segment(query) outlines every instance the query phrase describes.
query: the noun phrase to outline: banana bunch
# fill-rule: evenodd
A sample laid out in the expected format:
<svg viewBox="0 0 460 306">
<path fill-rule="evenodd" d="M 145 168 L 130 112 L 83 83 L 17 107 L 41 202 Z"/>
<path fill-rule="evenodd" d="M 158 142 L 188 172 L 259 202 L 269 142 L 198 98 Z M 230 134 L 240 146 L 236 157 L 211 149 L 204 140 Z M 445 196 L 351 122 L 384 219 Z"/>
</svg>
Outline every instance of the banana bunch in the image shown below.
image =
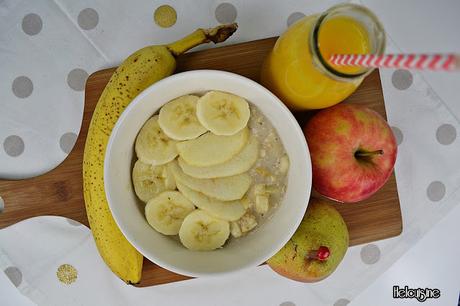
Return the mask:
<svg viewBox="0 0 460 306">
<path fill-rule="evenodd" d="M 259 154 L 259 143 L 248 127 L 250 116 L 249 103 L 241 97 L 220 91 L 210 91 L 202 96 L 186 95 L 175 99 L 164 105 L 157 114 L 145 122 L 136 139 L 135 149 L 138 159 L 133 170 L 133 182 L 138 198 L 146 202 L 145 215 L 148 222 L 155 230 L 165 235 L 178 235 L 181 242 L 186 248 L 196 251 L 208 251 L 222 247 L 230 236 L 239 237 L 253 229 L 257 224 L 256 218 L 249 210 L 247 194 L 253 183 L 248 171 L 257 161 Z M 136 167 L 139 162 L 152 168 L 143 168 L 147 176 L 140 176 Z"/>
<path fill-rule="evenodd" d="M 109 136 L 119 116 L 130 102 L 141 92 L 153 83 L 170 75 L 174 72 L 176 65 L 176 57 L 191 48 L 203 43 L 211 42 L 218 43 L 224 41 L 236 31 L 237 24 L 229 24 L 206 30 L 200 29 L 178 41 L 167 45 L 149 46 L 135 52 L 126 59 L 116 70 L 104 90 L 95 108 L 88 132 L 85 147 L 83 162 L 83 187 L 86 210 L 91 229 L 99 252 L 106 263 L 114 273 L 127 283 L 139 283 L 141 276 L 143 257 L 125 238 L 117 226 L 112 216 L 105 196 L 103 176 L 104 156 Z M 139 143 L 136 147 L 136 151 L 142 157 L 135 167 L 133 175 L 136 193 L 144 200 L 148 199 L 163 191 L 175 189 L 175 182 L 167 167 L 160 165 L 175 158 L 178 153 L 175 145 L 172 141 L 169 146 L 164 147 L 160 150 L 142 150 L 143 144 Z M 193 138 L 197 132 L 191 131 L 181 131 L 178 135 L 179 139 Z M 173 203 L 181 203 L 178 215 L 187 212 L 190 206 L 182 199 Z M 152 118 L 148 125 L 152 128 L 147 134 L 158 131 L 158 118 Z M 155 216 L 155 211 L 161 211 L 163 206 L 159 205 L 150 213 Z M 172 136 L 176 128 L 172 125 L 169 131 Z M 176 200 L 176 195 L 172 194 L 171 198 Z"/>
</svg>

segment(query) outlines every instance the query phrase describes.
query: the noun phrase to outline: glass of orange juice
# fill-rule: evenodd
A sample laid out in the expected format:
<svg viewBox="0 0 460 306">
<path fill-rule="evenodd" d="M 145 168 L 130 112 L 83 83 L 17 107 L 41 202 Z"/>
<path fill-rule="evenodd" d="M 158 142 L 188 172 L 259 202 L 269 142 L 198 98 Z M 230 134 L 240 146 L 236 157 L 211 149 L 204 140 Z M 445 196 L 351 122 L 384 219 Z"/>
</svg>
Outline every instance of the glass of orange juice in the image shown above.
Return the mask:
<svg viewBox="0 0 460 306">
<path fill-rule="evenodd" d="M 278 39 L 274 47 L 265 60 L 261 73 L 261 82 L 274 93 L 289 107 L 294 110 L 320 109 L 334 105 L 342 101 L 355 91 L 366 75 L 371 72 L 372 68 L 336 66 L 327 61 L 332 54 L 383 54 L 385 47 L 385 32 L 382 25 L 374 14 L 365 7 L 353 4 L 341 4 L 332 7 L 322 14 L 306 16 L 295 23 L 284 33 Z"/>
</svg>

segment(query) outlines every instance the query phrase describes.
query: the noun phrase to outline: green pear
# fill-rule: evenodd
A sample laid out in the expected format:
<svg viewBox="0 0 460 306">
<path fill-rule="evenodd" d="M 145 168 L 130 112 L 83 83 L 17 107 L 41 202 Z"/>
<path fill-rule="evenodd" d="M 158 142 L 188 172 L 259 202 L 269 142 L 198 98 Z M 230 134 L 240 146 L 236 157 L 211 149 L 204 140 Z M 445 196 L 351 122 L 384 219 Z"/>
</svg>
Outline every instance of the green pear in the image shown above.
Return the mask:
<svg viewBox="0 0 460 306">
<path fill-rule="evenodd" d="M 273 270 L 281 275 L 294 280 L 304 282 L 317 282 L 327 277 L 335 270 L 342 260 L 348 247 L 349 241 L 349 235 L 347 227 L 343 219 L 338 211 L 334 207 L 323 200 L 311 198 L 307 211 L 300 225 L 294 234 L 288 242 L 280 251 L 267 261 L 268 264 Z"/>
</svg>

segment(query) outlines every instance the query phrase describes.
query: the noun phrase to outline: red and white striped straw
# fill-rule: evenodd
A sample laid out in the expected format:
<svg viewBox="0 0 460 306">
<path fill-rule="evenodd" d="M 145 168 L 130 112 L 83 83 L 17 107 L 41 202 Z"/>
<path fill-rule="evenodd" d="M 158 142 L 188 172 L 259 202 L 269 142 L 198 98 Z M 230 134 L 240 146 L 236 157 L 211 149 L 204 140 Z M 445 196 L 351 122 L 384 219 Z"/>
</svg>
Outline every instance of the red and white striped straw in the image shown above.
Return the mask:
<svg viewBox="0 0 460 306">
<path fill-rule="evenodd" d="M 364 55 L 354 54 L 337 54 L 330 57 L 330 63 L 337 66 L 376 67 L 391 68 L 414 69 L 439 71 L 450 71 L 460 69 L 460 55 L 452 54 L 392 54 L 378 55 L 368 54 Z"/>
</svg>

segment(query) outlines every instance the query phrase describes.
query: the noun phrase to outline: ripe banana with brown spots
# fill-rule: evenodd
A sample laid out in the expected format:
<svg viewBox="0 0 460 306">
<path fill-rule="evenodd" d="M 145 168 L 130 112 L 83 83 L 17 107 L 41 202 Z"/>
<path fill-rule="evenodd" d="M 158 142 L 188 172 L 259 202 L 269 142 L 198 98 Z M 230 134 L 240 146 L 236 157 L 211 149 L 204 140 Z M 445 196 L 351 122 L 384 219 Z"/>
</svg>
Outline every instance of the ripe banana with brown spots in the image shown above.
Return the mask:
<svg viewBox="0 0 460 306">
<path fill-rule="evenodd" d="M 116 69 L 105 88 L 95 108 L 88 132 L 84 153 L 83 164 L 83 181 L 85 205 L 89 222 L 99 253 L 113 272 L 126 282 L 131 284 L 138 283 L 141 277 L 143 257 L 125 238 L 116 224 L 112 216 L 107 202 L 104 188 L 103 173 L 104 157 L 108 139 L 115 124 L 120 115 L 130 102 L 142 91 L 154 83 L 172 74 L 176 67 L 176 57 L 193 47 L 210 41 L 217 43 L 224 41 L 237 30 L 237 24 L 228 24 L 205 30 L 199 29 L 180 40 L 167 45 L 148 46 L 133 53 Z"/>
</svg>

